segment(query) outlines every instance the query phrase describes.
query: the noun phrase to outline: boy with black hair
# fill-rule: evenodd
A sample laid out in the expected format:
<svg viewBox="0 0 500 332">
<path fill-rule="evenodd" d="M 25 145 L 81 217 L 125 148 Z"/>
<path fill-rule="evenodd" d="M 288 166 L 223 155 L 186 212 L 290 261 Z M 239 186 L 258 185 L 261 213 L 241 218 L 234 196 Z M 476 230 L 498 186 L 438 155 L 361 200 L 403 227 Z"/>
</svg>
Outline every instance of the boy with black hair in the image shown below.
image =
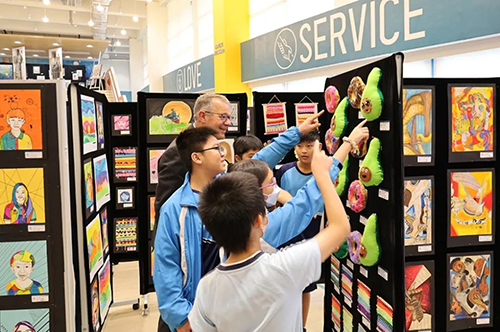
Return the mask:
<svg viewBox="0 0 500 332">
<path fill-rule="evenodd" d="M 249 134 L 249 135 L 242 136 L 235 139 L 233 145 L 235 156 L 235 160 L 236 162 L 244 160 L 250 159 L 261 150 L 264 146 L 262 142 L 259 138 L 254 135 Z"/>
</svg>

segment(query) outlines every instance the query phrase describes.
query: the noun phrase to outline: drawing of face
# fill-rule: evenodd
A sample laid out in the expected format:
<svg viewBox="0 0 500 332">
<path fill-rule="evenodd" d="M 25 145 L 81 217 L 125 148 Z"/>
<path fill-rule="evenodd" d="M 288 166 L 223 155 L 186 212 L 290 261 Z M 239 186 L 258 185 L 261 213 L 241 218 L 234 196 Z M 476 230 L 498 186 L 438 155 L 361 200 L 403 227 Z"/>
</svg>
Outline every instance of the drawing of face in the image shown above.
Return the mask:
<svg viewBox="0 0 500 332">
<path fill-rule="evenodd" d="M 20 322 L 14 327 L 13 332 L 36 332 L 35 328 L 32 325 L 32 324 L 26 321 L 22 321 L 24 322 Z"/>
<path fill-rule="evenodd" d="M 451 305 L 451 312 L 452 312 L 456 315 L 460 314 L 462 311 L 463 310 L 459 302 L 454 299 Z"/>
<path fill-rule="evenodd" d="M 33 266 L 31 262 L 29 262 L 15 261 L 12 265 L 11 269 L 15 275 L 18 279 L 24 281 L 28 279 L 33 271 Z"/>
<path fill-rule="evenodd" d="M 26 190 L 24 186 L 19 186 L 17 189 L 15 194 L 16 200 L 19 205 L 24 205 L 26 200 Z"/>
<path fill-rule="evenodd" d="M 22 129 L 20 128 L 24 125 L 25 121 L 24 119 L 15 117 L 10 117 L 7 121 L 8 125 L 14 130 L 18 131 Z"/>
</svg>

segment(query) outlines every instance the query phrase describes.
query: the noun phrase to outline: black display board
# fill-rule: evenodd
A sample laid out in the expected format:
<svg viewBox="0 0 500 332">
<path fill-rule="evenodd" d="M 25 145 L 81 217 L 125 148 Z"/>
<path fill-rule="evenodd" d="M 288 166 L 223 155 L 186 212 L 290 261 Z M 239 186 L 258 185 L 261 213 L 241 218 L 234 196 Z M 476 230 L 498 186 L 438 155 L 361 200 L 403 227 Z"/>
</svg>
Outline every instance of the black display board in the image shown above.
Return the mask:
<svg viewBox="0 0 500 332">
<path fill-rule="evenodd" d="M 365 125 L 370 129 L 371 142 L 376 136 L 381 142 L 380 162 L 384 172 L 384 179 L 379 186 L 366 188 L 368 192 L 366 209 L 357 214 L 346 206 L 346 211 L 350 218 L 351 230 L 363 233 L 367 219 L 376 212 L 378 223 L 378 238 L 381 248 L 381 260 L 374 266 L 370 267 L 354 264 L 349 257 L 338 260 L 332 257 L 332 279 L 329 268 L 325 293 L 325 324 L 324 331 L 358 331 L 363 329 L 367 331 L 384 331 L 376 325 L 385 318 L 392 321 L 392 327 L 386 327 L 388 331 L 404 331 L 404 251 L 402 229 L 395 225 L 400 225 L 403 215 L 402 211 L 403 197 L 403 169 L 401 117 L 402 70 L 403 54 L 396 54 L 390 57 L 331 78 L 326 79 L 325 89 L 332 84 L 338 89 L 341 101 L 346 96 L 351 79 L 358 76 L 365 82 L 372 69 L 376 67 L 381 68 L 382 76 L 379 86 L 384 98 L 384 105 L 380 118 Z M 362 121 L 358 110 L 349 105 L 347 113 L 349 124 L 345 132 L 347 136 L 356 125 Z M 358 179 L 360 160 L 350 155 L 348 172 L 349 184 Z M 330 125 L 332 114 L 326 113 L 319 119 L 322 124 L 320 131 L 323 138 Z M 347 205 L 347 187 L 340 199 Z M 340 324 L 334 324 L 334 317 L 339 318 Z M 333 280 L 339 280 L 335 286 Z M 334 316 L 333 311 L 339 314 Z M 347 328 L 352 324 L 352 329 Z"/>
<path fill-rule="evenodd" d="M 496 174 L 498 170 L 495 153 L 499 141 L 496 127 L 499 103 L 495 97 L 500 85 L 500 78 L 457 78 L 425 79 L 404 79 L 404 87 L 432 87 L 435 92 L 435 129 L 433 133 L 435 145 L 434 166 L 423 166 L 405 167 L 405 177 L 426 177 L 433 176 L 435 189 L 432 202 L 434 207 L 433 222 L 435 231 L 434 252 L 423 253 L 417 257 L 405 257 L 408 263 L 421 262 L 432 263 L 436 266 L 433 275 L 435 285 L 434 301 L 431 305 L 435 323 L 433 331 L 457 331 L 462 330 L 491 332 L 500 330 L 500 308 L 494 295 L 494 290 L 498 293 L 496 285 L 500 282 L 499 261 L 494 255 L 494 244 L 498 234 L 495 217 L 499 204 L 495 190 L 500 183 Z M 459 90 L 455 96 L 463 94 L 464 98 L 458 100 L 459 104 L 452 102 L 452 87 L 491 87 L 494 91 L 469 91 Z M 451 144 L 454 140 L 457 147 L 467 146 L 471 141 L 475 145 L 490 151 L 475 152 L 453 153 Z M 463 112 L 462 127 L 457 129 L 452 124 L 456 116 L 452 117 L 453 104 L 459 105 Z M 474 126 L 485 116 L 494 116 L 487 126 L 483 120 L 480 127 Z M 475 172 L 491 172 L 491 178 L 485 174 L 475 174 Z M 493 134 L 489 141 L 483 139 Z M 451 139 L 458 134 L 460 139 Z M 480 129 L 471 132 L 470 128 Z M 478 97 L 482 94 L 488 98 Z M 469 308 L 475 304 L 475 309 Z"/>
<path fill-rule="evenodd" d="M 29 79 L 38 79 L 38 77 L 45 77 L 42 79 L 48 80 L 49 78 L 49 65 L 47 64 L 28 64 L 26 65 L 27 77 Z"/>
<path fill-rule="evenodd" d="M 64 65 L 64 79 L 66 80 L 70 80 L 73 82 L 81 82 L 85 83 L 86 81 L 86 66 L 82 65 Z M 80 70 L 82 74 L 83 75 L 78 75 L 78 79 L 76 80 L 73 79 L 73 75 L 74 73 L 78 74 L 79 72 Z"/>
</svg>

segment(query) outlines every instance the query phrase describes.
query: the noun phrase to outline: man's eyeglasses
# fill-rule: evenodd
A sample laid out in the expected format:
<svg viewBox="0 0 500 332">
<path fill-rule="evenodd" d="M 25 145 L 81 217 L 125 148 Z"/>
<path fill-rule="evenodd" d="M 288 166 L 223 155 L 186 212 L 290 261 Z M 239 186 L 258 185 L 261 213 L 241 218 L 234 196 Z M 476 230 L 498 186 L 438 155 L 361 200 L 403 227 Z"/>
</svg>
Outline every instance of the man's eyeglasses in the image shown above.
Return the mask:
<svg viewBox="0 0 500 332">
<path fill-rule="evenodd" d="M 226 122 L 228 119 L 231 123 L 231 116 L 225 113 L 219 113 L 206 111 L 205 113 L 209 114 L 218 115 L 220 119 L 222 122 Z"/>
<path fill-rule="evenodd" d="M 219 154 L 222 156 L 226 155 L 225 154 L 225 148 L 220 145 L 219 145 L 212 147 L 197 151 L 193 151 L 196 152 L 201 153 L 206 151 L 213 150 L 218 150 Z"/>
</svg>

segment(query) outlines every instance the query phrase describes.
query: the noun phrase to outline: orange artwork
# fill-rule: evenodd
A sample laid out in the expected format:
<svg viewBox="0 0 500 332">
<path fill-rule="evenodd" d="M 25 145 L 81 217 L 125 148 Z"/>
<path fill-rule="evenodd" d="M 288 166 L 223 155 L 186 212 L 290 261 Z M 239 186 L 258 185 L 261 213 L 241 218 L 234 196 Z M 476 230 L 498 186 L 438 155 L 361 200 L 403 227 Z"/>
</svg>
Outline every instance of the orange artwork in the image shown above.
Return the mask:
<svg viewBox="0 0 500 332">
<path fill-rule="evenodd" d="M 0 90 L 0 150 L 39 150 L 43 149 L 42 138 L 41 92 L 41 90 Z"/>
</svg>

